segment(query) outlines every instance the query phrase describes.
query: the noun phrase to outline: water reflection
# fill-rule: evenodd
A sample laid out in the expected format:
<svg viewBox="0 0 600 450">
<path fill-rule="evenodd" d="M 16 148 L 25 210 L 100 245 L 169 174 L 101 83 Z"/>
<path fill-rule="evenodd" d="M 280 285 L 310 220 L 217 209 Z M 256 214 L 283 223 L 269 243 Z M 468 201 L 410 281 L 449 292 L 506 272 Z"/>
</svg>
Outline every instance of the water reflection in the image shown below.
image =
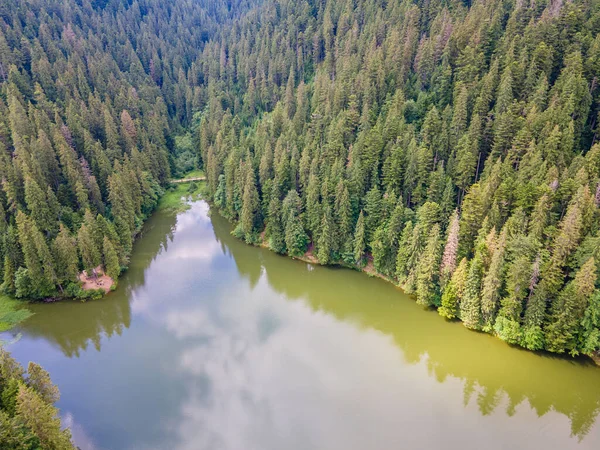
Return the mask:
<svg viewBox="0 0 600 450">
<path fill-rule="evenodd" d="M 119 289 L 99 301 L 82 303 L 77 301 L 66 301 L 49 304 L 32 304 L 31 309 L 36 313 L 25 324 L 24 330 L 28 336 L 42 338 L 60 348 L 67 357 L 79 357 L 80 353 L 92 347 L 100 352 L 102 337 L 121 336 L 125 328 L 129 328 L 131 324 L 131 306 L 129 299 L 135 294 L 137 287 L 145 285 L 145 271 L 157 256 L 167 251 L 169 242 L 173 240 L 177 219 L 174 215 L 161 215 L 148 222 L 135 245 L 135 253 L 128 270 L 121 279 Z M 18 335 L 19 330 L 13 330 L 13 336 Z"/>
<path fill-rule="evenodd" d="M 314 311 L 323 311 L 345 321 L 350 320 L 367 329 L 375 329 L 393 338 L 396 345 L 402 349 L 404 360 L 412 364 L 425 363 L 429 374 L 441 383 L 450 378 L 457 378 L 463 381 L 465 407 L 474 396 L 481 414 L 489 415 L 501 406 L 506 415 L 513 416 L 525 400 L 540 417 L 552 411 L 562 413 L 570 419 L 571 435 L 581 440 L 590 432 L 600 412 L 600 370 L 587 360 L 574 361 L 549 355 L 538 355 L 516 348 L 512 348 L 492 337 L 471 332 L 458 323 L 446 323 L 433 312 L 425 312 L 415 304 L 403 298 L 401 293 L 389 284 L 355 274 L 348 276 L 348 270 L 320 267 L 316 269 L 299 261 L 294 264 L 294 275 L 290 276 L 288 264 L 269 252 L 238 245 L 235 239 L 227 233 L 228 227 L 224 219 L 216 215 L 212 219 L 216 237 L 231 251 L 239 271 L 254 283 L 258 276 L 256 267 L 262 267 L 270 287 L 290 299 L 301 299 L 309 303 Z M 600 444 L 600 436 L 593 437 Z"/>
<path fill-rule="evenodd" d="M 600 429 L 595 423 L 600 407 L 600 369 L 514 349 L 487 335 L 477 335 L 421 309 L 390 284 L 345 270 L 315 267 L 242 244 L 229 234 L 229 224 L 216 214 L 210 215 L 206 203 L 199 202 L 176 218 L 158 214 L 149 222 L 136 246 L 131 266 L 118 291 L 98 302 L 40 305 L 38 313 L 22 326 L 23 339 L 11 348 L 20 361 L 37 360 L 50 370 L 64 395 L 59 405 L 69 420 L 82 449 L 272 449 L 459 448 L 588 449 L 600 447 Z"/>
</svg>

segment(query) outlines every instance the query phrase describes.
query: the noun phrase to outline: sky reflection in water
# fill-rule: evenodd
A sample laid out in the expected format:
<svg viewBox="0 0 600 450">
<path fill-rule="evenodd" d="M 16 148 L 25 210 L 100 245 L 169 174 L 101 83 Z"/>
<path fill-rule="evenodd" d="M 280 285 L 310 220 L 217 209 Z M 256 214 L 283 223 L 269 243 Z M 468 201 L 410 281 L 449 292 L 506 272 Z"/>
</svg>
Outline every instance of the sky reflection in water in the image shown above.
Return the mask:
<svg viewBox="0 0 600 450">
<path fill-rule="evenodd" d="M 207 204 L 199 201 L 176 219 L 165 216 L 154 217 L 136 247 L 131 266 L 118 291 L 98 303 L 68 303 L 36 306 L 37 314 L 22 327 L 23 338 L 9 348 L 20 361 L 36 360 L 49 370 L 63 393 L 59 406 L 81 449 L 161 449 L 262 450 L 444 448 L 576 449 L 600 448 L 600 427 L 595 423 L 600 405 L 600 370 L 564 360 L 548 358 L 513 349 L 490 337 L 470 332 L 422 310 L 391 285 L 351 271 L 311 267 L 238 242 L 228 234 L 228 224 L 218 216 L 209 217 Z"/>
</svg>

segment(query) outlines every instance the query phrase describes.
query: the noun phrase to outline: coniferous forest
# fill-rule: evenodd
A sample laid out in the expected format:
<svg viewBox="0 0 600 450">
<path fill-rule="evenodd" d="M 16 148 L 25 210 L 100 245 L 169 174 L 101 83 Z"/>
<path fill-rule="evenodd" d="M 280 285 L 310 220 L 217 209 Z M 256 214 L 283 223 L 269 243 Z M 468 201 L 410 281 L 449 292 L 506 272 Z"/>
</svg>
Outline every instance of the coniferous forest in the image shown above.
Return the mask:
<svg viewBox="0 0 600 450">
<path fill-rule="evenodd" d="M 489 0 L 470 2 L 451 0 L 234 0 L 227 2 L 212 0 L 5 0 L 0 6 L 0 279 L 4 292 L 22 299 L 85 295 L 76 283 L 78 273 L 101 265 L 114 278 L 127 266 L 133 240 L 172 178 L 198 166 L 206 170 L 208 194 L 216 207 L 236 225 L 233 234 L 249 243 L 268 245 L 274 252 L 359 268 L 391 280 L 448 319 L 460 319 L 466 327 L 495 334 L 507 342 L 533 350 L 592 355 L 600 350 L 600 148 L 598 130 L 600 106 L 600 4 L 595 0 Z"/>
</svg>

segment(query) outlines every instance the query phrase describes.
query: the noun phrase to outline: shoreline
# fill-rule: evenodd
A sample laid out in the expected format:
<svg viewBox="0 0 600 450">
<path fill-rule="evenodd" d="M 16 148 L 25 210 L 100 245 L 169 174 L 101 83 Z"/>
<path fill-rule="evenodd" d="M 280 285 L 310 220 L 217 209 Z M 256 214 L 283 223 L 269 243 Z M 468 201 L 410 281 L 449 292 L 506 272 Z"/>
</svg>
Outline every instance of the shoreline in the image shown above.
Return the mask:
<svg viewBox="0 0 600 450">
<path fill-rule="evenodd" d="M 328 264 L 321 264 L 312 252 L 312 242 L 309 244 L 308 249 L 302 256 L 291 256 L 286 253 L 282 254 L 275 252 L 269 248 L 268 240 L 264 239 L 264 230 L 259 233 L 260 242 L 253 243 L 248 243 L 242 239 L 236 238 L 244 244 L 265 249 L 271 252 L 290 259 L 318 265 L 325 267 L 330 266 L 353 270 L 364 274 L 373 278 L 378 278 L 391 284 L 396 288 L 400 290 L 412 299 L 413 295 L 407 293 L 397 284 L 391 278 L 379 273 L 374 269 L 370 255 L 366 256 L 367 264 L 362 267 L 342 263 Z M 516 348 L 530 352 L 549 355 L 563 357 L 570 360 L 574 360 L 578 357 L 572 357 L 565 353 L 553 353 L 546 350 L 537 351 L 533 351 L 519 345 Z M 578 356 L 591 361 L 600 369 L 600 352 L 597 354 L 582 354 Z M 233 221 L 221 213 L 218 207 L 212 202 L 201 196 L 199 199 L 206 201 L 212 209 L 213 208 L 233 226 L 236 224 Z M 497 333 L 483 332 L 503 342 L 507 345 L 513 346 L 499 338 Z M 449 322 L 453 321 L 440 316 L 443 319 Z M 470 330 L 481 332 L 481 330 Z M 457 320 L 462 323 L 460 319 Z"/>
<path fill-rule="evenodd" d="M 51 303 L 78 300 L 84 302 L 91 300 L 100 300 L 115 290 L 122 275 L 128 271 L 126 267 L 115 281 L 103 274 L 104 282 L 111 281 L 111 283 L 100 286 L 96 286 L 98 279 L 88 280 L 85 271 L 79 272 L 78 279 L 82 292 L 87 292 L 90 297 L 80 298 L 64 294 L 41 299 L 19 298 L 0 293 L 0 332 L 9 331 L 33 314 L 26 306 L 30 304 L 41 303 Z M 193 201 L 204 199 L 202 195 L 202 188 L 204 180 L 188 179 L 184 178 L 172 181 L 165 189 L 152 213 L 145 218 L 141 226 L 134 232 L 133 239 L 134 243 L 142 234 L 143 227 L 152 216 L 159 212 L 169 212 L 177 214 L 186 210 L 191 195 Z M 197 187 L 192 193 L 184 186 L 186 182 L 197 182 Z M 103 292 L 95 298 L 99 291 Z M 169 186 L 174 187 L 169 190 Z"/>
</svg>

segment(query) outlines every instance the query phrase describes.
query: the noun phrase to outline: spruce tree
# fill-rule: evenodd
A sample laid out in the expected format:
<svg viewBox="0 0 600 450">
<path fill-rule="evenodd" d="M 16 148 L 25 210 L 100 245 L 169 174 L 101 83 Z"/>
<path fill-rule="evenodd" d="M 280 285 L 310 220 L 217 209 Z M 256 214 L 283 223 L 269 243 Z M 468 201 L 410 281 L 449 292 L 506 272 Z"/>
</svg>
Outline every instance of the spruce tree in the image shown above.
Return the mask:
<svg viewBox="0 0 600 450">
<path fill-rule="evenodd" d="M 120 273 L 120 269 L 118 256 L 111 241 L 105 235 L 103 242 L 103 262 L 105 273 L 114 280 L 116 281 Z"/>
<path fill-rule="evenodd" d="M 442 288 L 450 278 L 456 268 L 458 251 L 459 235 L 459 217 L 458 212 L 456 209 L 452 216 L 448 227 L 446 243 L 444 249 L 440 269 L 440 283 Z"/>
<path fill-rule="evenodd" d="M 96 275 L 96 267 L 101 264 L 101 258 L 100 251 L 95 242 L 92 232 L 86 224 L 84 224 L 79 228 L 77 239 L 78 247 L 84 269 L 90 277 L 92 274 Z"/>
<path fill-rule="evenodd" d="M 320 233 L 317 249 L 317 258 L 321 264 L 326 265 L 332 261 L 332 250 L 335 244 L 334 225 L 330 207 L 327 205 L 321 222 Z"/>
<path fill-rule="evenodd" d="M 417 303 L 423 306 L 440 306 L 441 302 L 438 284 L 441 253 L 442 245 L 440 228 L 439 224 L 434 224 L 429 233 L 424 251 L 419 260 L 416 270 L 416 289 Z"/>
<path fill-rule="evenodd" d="M 282 217 L 282 206 L 281 201 L 278 196 L 273 196 L 269 203 L 268 218 L 266 232 L 267 238 L 268 236 L 269 248 L 273 251 L 281 254 L 286 253 L 284 225 Z"/>
<path fill-rule="evenodd" d="M 467 259 L 463 258 L 452 275 L 450 281 L 446 284 L 442 295 L 440 308 L 438 309 L 438 313 L 442 316 L 448 319 L 452 319 L 460 317 L 460 307 L 467 283 L 468 269 Z"/>
<path fill-rule="evenodd" d="M 256 186 L 254 173 L 252 168 L 248 166 L 247 170 L 246 181 L 244 187 L 242 202 L 241 219 L 240 223 L 243 231 L 246 242 L 251 243 L 255 241 L 255 232 L 258 219 L 259 198 Z"/>
<path fill-rule="evenodd" d="M 481 295 L 481 305 L 483 325 L 483 330 L 489 332 L 493 329 L 500 302 L 504 273 L 505 251 L 507 236 L 507 228 L 504 227 L 493 249 L 489 268 L 483 280 Z"/>
<path fill-rule="evenodd" d="M 460 305 L 460 316 L 463 323 L 467 328 L 478 330 L 481 329 L 482 322 L 481 301 L 481 288 L 483 273 L 483 264 L 482 257 L 479 251 L 478 251 L 470 264 L 465 284 L 465 288 Z"/>
<path fill-rule="evenodd" d="M 559 353 L 568 352 L 573 355 L 579 354 L 578 344 L 577 327 L 583 319 L 591 298 L 595 290 L 595 285 L 597 278 L 596 266 L 594 258 L 590 258 L 580 269 L 573 280 L 569 282 L 559 294 L 557 299 L 552 305 L 549 323 L 545 331 L 546 348 L 551 351 Z"/>
<path fill-rule="evenodd" d="M 360 266 L 363 264 L 363 260 L 366 248 L 365 221 L 363 211 L 361 210 L 356 224 L 353 242 L 353 249 L 354 263 Z"/>
<path fill-rule="evenodd" d="M 61 224 L 59 232 L 53 243 L 53 250 L 56 263 L 56 269 L 59 285 L 70 282 L 75 281 L 78 275 L 78 267 L 79 261 L 77 253 L 77 244 L 75 239 L 71 237 L 69 232 L 65 226 Z"/>
</svg>

